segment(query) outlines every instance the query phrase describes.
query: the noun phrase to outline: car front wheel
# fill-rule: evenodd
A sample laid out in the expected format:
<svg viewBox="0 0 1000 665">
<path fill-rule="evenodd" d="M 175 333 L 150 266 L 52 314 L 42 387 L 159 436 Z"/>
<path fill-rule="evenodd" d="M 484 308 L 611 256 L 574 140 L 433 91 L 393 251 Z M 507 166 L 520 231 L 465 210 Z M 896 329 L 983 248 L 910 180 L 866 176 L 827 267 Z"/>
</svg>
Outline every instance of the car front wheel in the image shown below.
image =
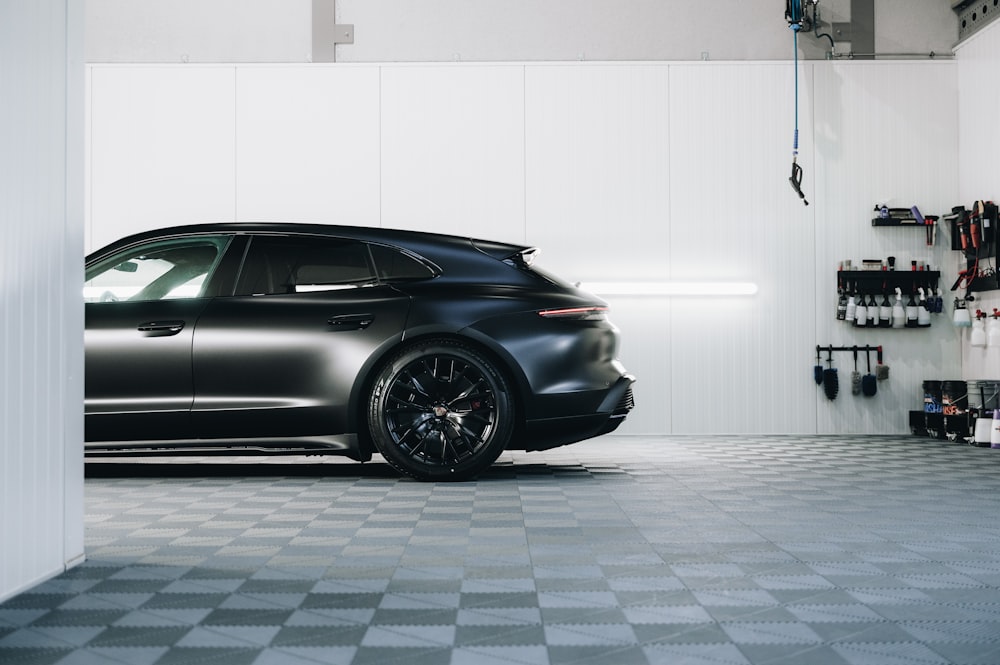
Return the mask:
<svg viewBox="0 0 1000 665">
<path fill-rule="evenodd" d="M 378 450 L 388 462 L 402 473 L 421 480 L 466 480 L 474 477 L 490 466 L 505 448 L 511 435 L 514 419 L 509 387 L 502 374 L 492 363 L 470 347 L 458 342 L 440 340 L 418 344 L 404 350 L 383 366 L 376 379 L 369 401 L 369 426 Z"/>
</svg>

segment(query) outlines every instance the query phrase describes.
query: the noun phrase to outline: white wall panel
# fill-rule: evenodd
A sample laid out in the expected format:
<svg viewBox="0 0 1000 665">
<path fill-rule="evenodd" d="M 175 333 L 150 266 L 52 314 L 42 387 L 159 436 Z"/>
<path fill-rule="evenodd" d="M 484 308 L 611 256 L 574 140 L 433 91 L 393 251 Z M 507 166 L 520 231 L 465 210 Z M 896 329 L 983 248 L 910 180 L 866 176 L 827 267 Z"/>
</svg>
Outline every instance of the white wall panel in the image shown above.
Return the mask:
<svg viewBox="0 0 1000 665">
<path fill-rule="evenodd" d="M 522 66 L 436 66 L 386 66 L 382 68 L 381 200 L 383 226 L 441 232 L 519 242 L 524 241 L 524 70 Z"/>
<path fill-rule="evenodd" d="M 294 221 L 378 226 L 379 222 L 379 71 L 377 67 L 285 66 L 240 67 L 237 71 L 236 217 L 238 221 Z"/>
<path fill-rule="evenodd" d="M 525 98 L 526 242 L 540 247 L 539 263 L 573 281 L 661 281 L 669 278 L 669 146 L 668 65 L 596 65 L 592 66 L 542 65 L 526 68 Z M 623 331 L 622 361 L 627 368 L 642 368 L 641 401 L 622 431 L 648 433 L 670 431 L 671 375 L 668 349 L 669 298 L 611 298 L 611 318 Z"/>
<path fill-rule="evenodd" d="M 668 277 L 669 199 L 669 147 L 668 66 L 555 66 L 534 66 L 526 69 L 525 135 L 527 242 L 542 247 L 541 261 L 573 280 L 662 280 Z"/>
<path fill-rule="evenodd" d="M 810 206 L 805 208 L 788 185 L 794 117 L 794 71 L 790 63 L 705 63 L 460 65 L 149 67 L 148 81 L 131 78 L 130 68 L 94 68 L 93 225 L 108 237 L 158 223 L 203 220 L 213 205 L 240 219 L 303 219 L 343 221 L 486 237 L 541 245 L 542 264 L 573 280 L 747 280 L 760 285 L 756 296 L 724 299 L 612 297 L 613 319 L 623 330 L 622 360 L 639 376 L 638 406 L 624 432 L 903 432 L 923 380 L 959 374 L 958 335 L 942 324 L 929 331 L 856 332 L 833 320 L 837 260 L 889 256 L 945 262 L 944 236 L 929 253 L 918 230 L 871 228 L 871 207 L 877 202 L 920 207 L 932 215 L 949 210 L 957 195 L 956 69 L 954 63 L 809 63 L 800 66 L 800 154 Z M 893 376 L 871 401 L 846 395 L 851 364 L 837 356 L 846 394 L 830 404 L 811 380 L 816 344 L 883 343 Z M 218 199 L 176 196 L 209 175 L 188 162 L 191 127 L 208 143 Z M 127 217 L 138 204 L 136 192 L 170 212 L 156 219 Z M 157 135 L 174 137 L 164 148 Z M 163 106 L 153 103 L 163 89 Z"/>
<path fill-rule="evenodd" d="M 234 158 L 235 132 L 235 68 L 227 67 L 136 66 L 93 68 L 91 76 L 90 220 L 87 242 L 88 252 L 129 233 L 170 225 L 235 220 L 235 181 Z"/>
<path fill-rule="evenodd" d="M 83 354 L 82 350 L 83 308 L 79 290 L 82 283 L 83 121 L 82 7 L 66 0 L 40 0 L 29 3 L 4 3 L 0 31 L 0 89 L 5 92 L 0 115 L 0 341 L 0 601 L 83 560 Z"/>
<path fill-rule="evenodd" d="M 909 228 L 872 228 L 873 204 L 882 202 L 897 207 L 918 206 L 925 214 L 946 214 L 956 202 L 958 168 L 955 63 L 855 63 L 816 65 L 816 136 L 817 221 L 815 317 L 818 343 L 838 345 L 882 344 L 891 379 L 880 383 L 877 397 L 865 400 L 847 394 L 830 403 L 817 388 L 818 432 L 898 433 L 907 430 L 907 411 L 919 408 L 923 380 L 957 378 L 959 359 L 955 333 L 944 315 L 935 317 L 931 329 L 893 331 L 856 329 L 834 320 L 836 301 L 836 271 L 839 260 L 894 257 L 908 269 L 909 260 L 926 260 L 939 267 L 945 261 L 948 236 L 940 233 L 935 248 L 926 247 L 924 230 Z M 834 354 L 843 386 L 848 386 L 853 363 L 846 354 Z M 955 273 L 950 272 L 940 280 L 947 290 Z"/>
<path fill-rule="evenodd" d="M 1000 127 L 998 123 L 996 109 L 1000 107 L 1000 87 L 996 86 L 997 74 L 1000 69 L 1000 23 L 994 23 L 963 44 L 957 53 L 959 86 L 959 149 L 961 157 L 959 168 L 959 197 L 954 204 L 971 207 L 974 201 L 982 199 L 1000 202 L 1000 180 L 997 169 L 997 157 L 1000 153 Z M 969 331 L 960 332 L 963 342 L 963 377 L 967 379 L 1000 379 L 1000 347 L 972 347 L 969 343 Z M 993 308 L 1000 308 L 1000 291 L 978 293 L 975 305 L 991 313 Z M 951 252 L 948 262 L 965 267 L 959 252 Z"/>
<path fill-rule="evenodd" d="M 815 428 L 814 407 L 806 387 L 806 372 L 802 358 L 815 334 L 811 311 L 815 274 L 813 263 L 814 207 L 805 207 L 789 186 L 794 128 L 794 70 L 790 64 L 712 65 L 691 64 L 672 67 L 670 98 L 670 277 L 679 281 L 753 281 L 760 287 L 757 295 L 743 298 L 674 298 L 670 339 L 674 432 L 810 432 Z M 803 137 L 811 133 L 810 69 L 802 68 L 800 124 Z M 814 201 L 811 141 L 801 141 L 799 162 L 806 173 L 803 188 Z"/>
</svg>

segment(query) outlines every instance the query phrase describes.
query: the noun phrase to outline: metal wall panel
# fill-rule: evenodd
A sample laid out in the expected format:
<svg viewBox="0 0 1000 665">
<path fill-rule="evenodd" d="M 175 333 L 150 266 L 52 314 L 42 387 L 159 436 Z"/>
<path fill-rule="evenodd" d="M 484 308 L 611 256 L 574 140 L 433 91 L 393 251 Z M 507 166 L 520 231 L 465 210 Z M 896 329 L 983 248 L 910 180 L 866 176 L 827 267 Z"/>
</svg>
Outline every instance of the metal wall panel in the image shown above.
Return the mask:
<svg viewBox="0 0 1000 665">
<path fill-rule="evenodd" d="M 424 66 L 385 66 L 381 68 L 381 176 L 382 226 L 395 228 L 420 229 L 517 242 L 524 241 L 524 71 L 522 66 L 470 66 L 432 65 Z"/>
<path fill-rule="evenodd" d="M 41 0 L 30 3 L 6 3 L 0 27 L 0 89 L 5 93 L 0 109 L 0 206 L 0 396 L 0 601 L 83 560 L 82 353 L 83 309 L 79 290 L 82 282 L 83 104 L 82 19 L 78 4 L 59 0 Z"/>
<path fill-rule="evenodd" d="M 669 276 L 668 252 L 670 171 L 668 65 L 615 65 L 571 66 L 528 66 L 525 87 L 525 136 L 527 241 L 545 248 L 539 260 L 573 280 L 593 281 L 600 280 L 644 281 L 665 279 Z"/>
<path fill-rule="evenodd" d="M 1000 88 L 996 86 L 997 73 L 1000 69 L 1000 22 L 995 22 L 964 43 L 957 51 L 959 91 L 959 148 L 961 159 L 959 166 L 959 197 L 953 204 L 971 207 L 974 201 L 982 199 L 1000 202 L 1000 184 L 997 177 L 997 160 L 1000 153 L 1000 122 L 995 109 L 1000 108 Z M 963 377 L 967 379 L 1000 379 L 1000 347 L 971 347 L 969 330 L 954 333 L 963 341 Z M 978 293 L 974 306 L 991 313 L 994 308 L 1000 308 L 1000 291 Z M 957 267 L 965 267 L 960 253 L 952 252 L 949 260 Z"/>
<path fill-rule="evenodd" d="M 380 213 L 379 198 L 379 71 L 375 67 L 315 66 L 246 66 L 236 69 L 236 220 L 241 221 L 292 221 L 378 226 Z"/>
<path fill-rule="evenodd" d="M 814 407 L 805 386 L 802 358 L 815 334 L 810 305 L 815 279 L 813 260 L 814 207 L 805 207 L 789 186 L 794 125 L 794 70 L 791 64 L 698 64 L 671 67 L 671 162 L 670 259 L 672 280 L 753 281 L 760 287 L 756 296 L 736 298 L 677 298 L 672 305 L 671 341 L 674 432 L 810 432 L 815 428 Z M 800 124 L 803 137 L 811 134 L 810 68 L 802 67 Z M 807 176 L 803 188 L 813 198 L 811 141 L 804 139 L 799 160 Z"/>
<path fill-rule="evenodd" d="M 303 216 L 349 209 L 368 224 L 377 202 L 379 224 L 539 244 L 542 264 L 575 281 L 753 281 L 760 287 L 756 296 L 720 298 L 611 296 L 612 317 L 624 330 L 623 362 L 639 375 L 638 407 L 622 431 L 637 433 L 738 432 L 902 432 L 923 379 L 959 373 L 959 354 L 947 327 L 891 333 L 853 331 L 834 321 L 837 260 L 893 256 L 943 262 L 943 241 L 925 257 L 922 234 L 909 229 L 871 229 L 871 209 L 875 202 L 921 206 L 928 214 L 949 210 L 957 194 L 955 63 L 809 63 L 800 65 L 800 154 L 810 206 L 804 207 L 788 185 L 794 122 L 794 71 L 791 63 L 553 63 L 498 65 L 447 64 L 296 67 L 233 66 L 229 70 L 239 89 L 211 96 L 208 117 L 238 135 L 231 145 L 218 138 L 210 153 L 231 172 L 217 177 L 240 217 L 278 218 L 283 207 Z M 873 400 L 850 397 L 847 356 L 837 356 L 846 394 L 830 404 L 811 380 L 816 344 L 883 343 L 893 375 Z M 191 95 L 201 83 L 171 83 L 177 69 L 150 67 L 144 85 L 157 89 L 160 76 L 181 95 Z M 127 92 L 116 91 L 106 100 L 100 83 L 119 72 L 95 68 L 94 109 L 105 111 Z M 154 111 L 158 131 L 179 137 L 191 120 Z M 109 196 L 120 183 L 94 179 L 94 200 Z M 358 128 L 340 162 L 341 123 Z M 205 213 L 197 197 L 180 197 L 184 215 Z M 310 107 L 336 103 L 335 122 Z M 292 164 L 289 178 L 276 177 L 273 162 Z M 145 120 L 137 135 L 124 125 L 133 142 L 154 127 Z M 212 67 L 191 69 L 194 78 L 216 76 Z M 163 182 L 152 184 L 152 201 L 164 198 Z M 95 204 L 95 225 L 107 225 L 108 216 Z M 263 104 L 263 100 L 284 95 L 295 103 Z M 372 172 L 378 170 L 378 192 L 372 192 Z"/>
<path fill-rule="evenodd" d="M 91 68 L 90 143 L 90 223 L 88 227 L 87 251 L 91 251 L 125 235 L 158 227 L 212 221 L 235 221 L 235 68 L 222 66 L 112 66 Z"/>
<path fill-rule="evenodd" d="M 908 208 L 916 204 L 924 213 L 940 215 L 950 210 L 956 199 L 958 159 L 957 140 L 956 74 L 954 62 L 861 62 L 815 65 L 815 136 L 817 193 L 815 317 L 818 343 L 838 345 L 883 344 L 891 380 L 879 383 L 879 393 L 871 400 L 849 395 L 853 360 L 843 353 L 834 356 L 846 394 L 831 403 L 815 388 L 818 411 L 817 432 L 897 433 L 907 431 L 907 410 L 921 408 L 921 383 L 926 379 L 948 379 L 960 372 L 959 352 L 952 326 L 945 315 L 935 316 L 930 330 L 869 330 L 854 328 L 834 320 L 836 301 L 836 271 L 840 260 L 883 259 L 894 255 L 901 268 L 909 269 L 910 260 L 926 260 L 936 267 L 945 263 L 948 235 L 939 233 L 935 247 L 927 248 L 924 230 L 912 228 L 872 228 L 871 221 L 875 203 Z M 947 290 L 954 273 L 950 272 L 940 281 Z"/>
<path fill-rule="evenodd" d="M 670 278 L 669 243 L 670 152 L 669 137 L 669 66 L 665 65 L 556 65 L 527 66 L 525 89 L 525 186 L 527 243 L 541 247 L 538 263 L 573 281 L 626 281 L 637 282 L 664 281 Z M 670 299 L 625 296 L 609 298 L 612 319 L 622 330 L 624 342 L 620 355 L 625 366 L 641 374 L 642 408 L 627 422 L 628 431 L 646 433 L 671 432 L 671 375 L 669 347 Z"/>
</svg>

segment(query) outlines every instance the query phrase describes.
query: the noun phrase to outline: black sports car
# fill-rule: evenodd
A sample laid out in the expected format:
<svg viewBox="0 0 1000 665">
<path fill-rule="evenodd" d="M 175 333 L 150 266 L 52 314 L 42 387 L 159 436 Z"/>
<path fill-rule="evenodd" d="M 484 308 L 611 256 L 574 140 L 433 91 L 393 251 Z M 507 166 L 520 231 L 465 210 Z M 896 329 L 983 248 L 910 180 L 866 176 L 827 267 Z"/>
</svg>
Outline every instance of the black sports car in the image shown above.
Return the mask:
<svg viewBox="0 0 1000 665">
<path fill-rule="evenodd" d="M 511 244 L 417 232 L 302 224 L 216 224 L 170 228 L 127 237 L 88 256 L 86 263 L 86 454 L 338 453 L 365 462 L 377 451 L 400 472 L 426 481 L 472 478 L 492 464 L 504 449 L 542 450 L 614 431 L 633 407 L 632 378 L 616 359 L 618 336 L 602 301 L 530 265 L 535 249 Z"/>
</svg>

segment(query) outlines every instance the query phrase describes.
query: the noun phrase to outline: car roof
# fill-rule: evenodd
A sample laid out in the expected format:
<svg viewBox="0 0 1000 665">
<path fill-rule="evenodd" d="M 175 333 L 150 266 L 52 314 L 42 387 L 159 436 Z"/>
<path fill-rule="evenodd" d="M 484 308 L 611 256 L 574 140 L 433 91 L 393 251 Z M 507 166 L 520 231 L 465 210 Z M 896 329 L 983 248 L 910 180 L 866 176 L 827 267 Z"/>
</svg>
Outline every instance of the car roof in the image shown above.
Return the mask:
<svg viewBox="0 0 1000 665">
<path fill-rule="evenodd" d="M 531 246 L 454 235 L 399 229 L 285 222 L 252 222 L 248 223 L 217 223 L 186 225 L 161 228 L 125 237 L 90 254 L 85 261 L 89 264 L 127 247 L 146 241 L 196 235 L 221 234 L 261 234 L 306 235 L 351 239 L 394 246 L 411 252 L 440 267 L 445 277 L 467 278 L 471 275 L 485 278 L 484 271 L 492 272 L 498 268 L 497 262 L 533 251 Z"/>
</svg>

